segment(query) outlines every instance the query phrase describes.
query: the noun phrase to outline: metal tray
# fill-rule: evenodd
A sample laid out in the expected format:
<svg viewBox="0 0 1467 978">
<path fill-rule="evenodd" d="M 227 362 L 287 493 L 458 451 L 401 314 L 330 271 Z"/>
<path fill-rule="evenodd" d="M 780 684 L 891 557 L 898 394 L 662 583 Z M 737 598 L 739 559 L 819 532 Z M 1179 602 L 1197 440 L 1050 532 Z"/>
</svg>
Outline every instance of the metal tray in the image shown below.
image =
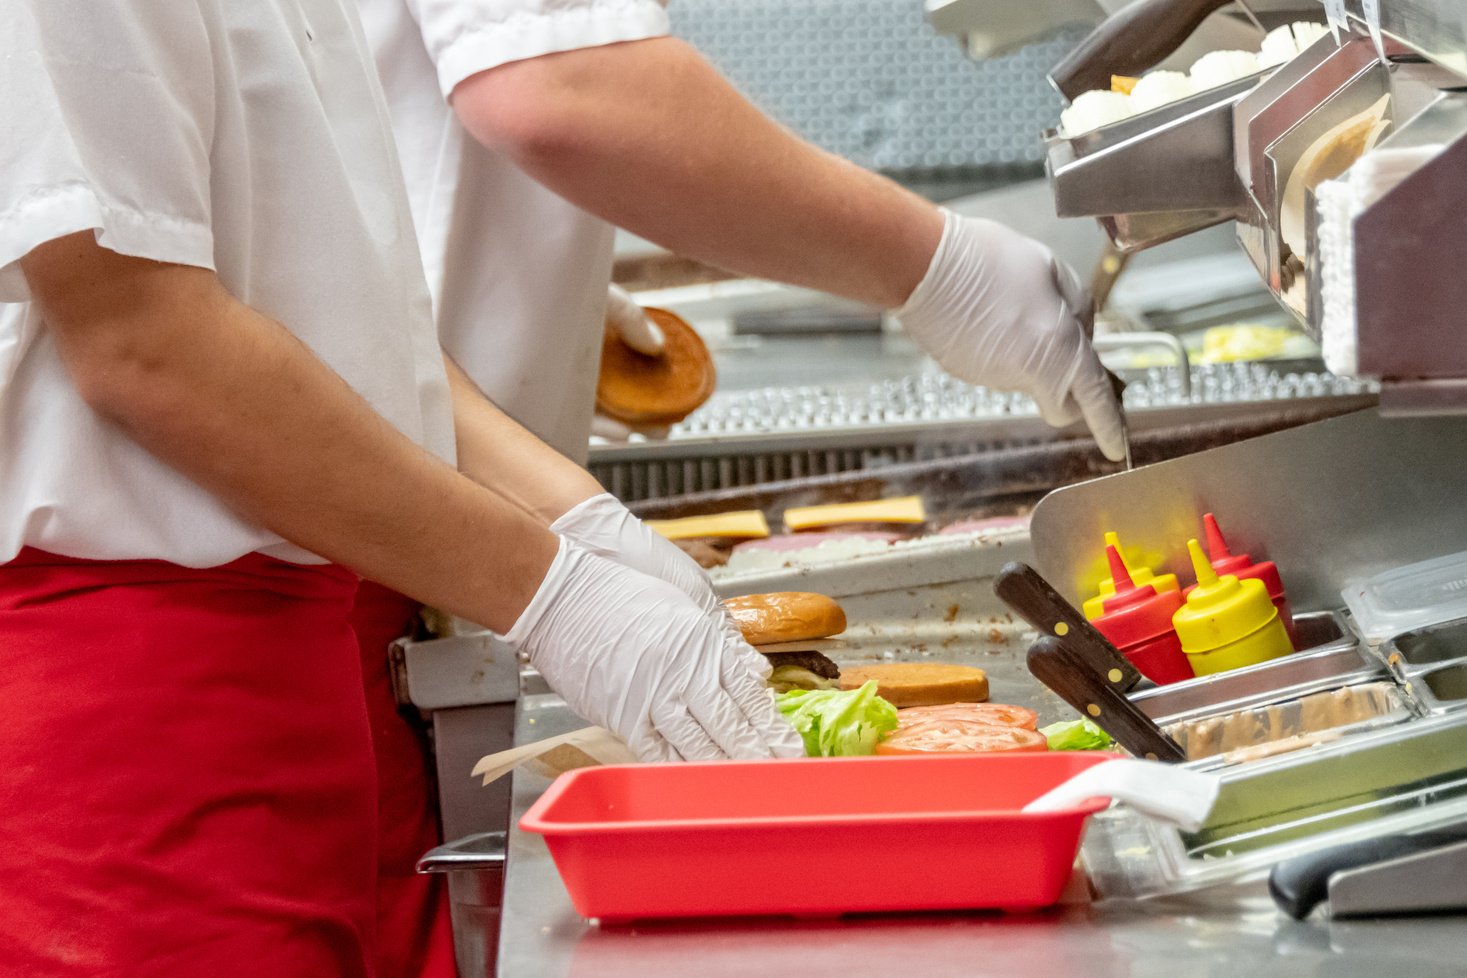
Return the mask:
<svg viewBox="0 0 1467 978">
<path fill-rule="evenodd" d="M 1245 210 L 1246 197 L 1233 166 L 1233 106 L 1265 76 L 1260 73 L 1073 137 L 1054 131 L 1045 132 L 1046 163 L 1058 214 L 1063 217 L 1097 216 L 1110 238 L 1124 251 L 1139 250 L 1236 217 Z"/>
<path fill-rule="evenodd" d="M 1143 691 L 1130 696 L 1133 702 L 1150 717 L 1162 725 L 1187 722 L 1298 698 L 1313 693 L 1386 676 L 1385 667 L 1365 657 L 1342 612 L 1305 613 L 1295 617 L 1296 632 L 1303 651 L 1264 663 Z"/>
<path fill-rule="evenodd" d="M 1121 806 L 1094 819 L 1084 850 L 1084 862 L 1093 882 L 1104 896 L 1142 897 L 1190 891 L 1256 876 L 1282 860 L 1339 844 L 1455 823 L 1467 819 L 1467 713 L 1417 719 L 1256 763 L 1221 769 L 1222 789 L 1212 814 L 1200 830 L 1190 833 L 1147 820 Z"/>
<path fill-rule="evenodd" d="M 1382 645 L 1379 653 L 1394 674 L 1404 680 L 1414 675 L 1438 669 L 1454 661 L 1467 662 L 1467 617 L 1424 627 L 1393 637 Z"/>
<path fill-rule="evenodd" d="M 1356 732 L 1400 723 L 1413 715 L 1401 690 L 1389 681 L 1377 681 L 1349 684 L 1270 704 L 1166 725 L 1163 731 L 1180 744 L 1194 766 L 1213 768 L 1227 765 L 1252 762 L 1306 748 Z"/>
<path fill-rule="evenodd" d="M 1404 681 L 1407 694 L 1424 713 L 1442 713 L 1467 709 L 1467 661 L 1458 661 L 1408 676 Z"/>
</svg>

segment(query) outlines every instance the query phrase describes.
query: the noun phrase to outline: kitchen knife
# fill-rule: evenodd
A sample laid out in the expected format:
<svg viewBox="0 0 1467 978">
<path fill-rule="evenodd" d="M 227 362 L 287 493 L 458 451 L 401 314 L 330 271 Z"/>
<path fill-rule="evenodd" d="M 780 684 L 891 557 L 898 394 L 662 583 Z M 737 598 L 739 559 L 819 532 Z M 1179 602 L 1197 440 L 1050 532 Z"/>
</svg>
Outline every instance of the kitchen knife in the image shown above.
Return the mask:
<svg viewBox="0 0 1467 978">
<path fill-rule="evenodd" d="M 1027 652 L 1027 662 L 1030 672 L 1046 686 L 1108 733 L 1123 747 L 1137 757 L 1172 762 L 1187 760 L 1184 750 L 1159 728 L 1156 723 L 1094 669 L 1069 637 L 1044 635 Z"/>
<path fill-rule="evenodd" d="M 1090 284 L 1090 294 L 1095 317 L 1099 317 L 1104 311 L 1116 283 L 1127 267 L 1132 257 L 1131 253 L 1123 251 L 1107 238 L 1104 243 L 1102 253 L 1092 273 Z"/>
<path fill-rule="evenodd" d="M 1094 626 L 1031 567 L 1016 561 L 1003 565 L 994 583 L 994 592 L 1026 622 L 1044 635 L 1055 635 L 1067 639 L 1085 659 L 1102 681 L 1121 693 L 1129 691 L 1143 681 L 1142 675 Z"/>
<path fill-rule="evenodd" d="M 1127 385 L 1125 381 L 1107 368 L 1106 372 L 1117 400 L 1117 405 L 1120 422 L 1123 447 L 1125 469 L 1130 472 L 1134 467 L 1128 421 L 1124 405 L 1123 395 Z"/>
<path fill-rule="evenodd" d="M 1467 823 L 1448 828 L 1408 835 L 1394 835 L 1337 846 L 1280 863 L 1274 867 L 1269 876 L 1269 891 L 1280 910 L 1297 920 L 1305 919 L 1328 895 L 1330 878 L 1337 873 L 1467 841 Z"/>
<path fill-rule="evenodd" d="M 1111 89 L 1111 75 L 1141 75 L 1175 51 L 1211 13 L 1226 5 L 1231 0 L 1137 0 L 1111 15 L 1051 70 L 1049 80 L 1068 101 L 1091 89 Z"/>
</svg>

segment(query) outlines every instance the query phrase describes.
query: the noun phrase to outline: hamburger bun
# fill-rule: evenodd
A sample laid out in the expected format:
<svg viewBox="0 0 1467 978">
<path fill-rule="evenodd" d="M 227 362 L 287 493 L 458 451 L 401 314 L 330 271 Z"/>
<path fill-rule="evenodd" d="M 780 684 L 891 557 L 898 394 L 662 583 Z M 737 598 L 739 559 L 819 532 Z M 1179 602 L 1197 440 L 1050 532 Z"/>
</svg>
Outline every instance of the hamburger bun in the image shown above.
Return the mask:
<svg viewBox="0 0 1467 978">
<path fill-rule="evenodd" d="M 936 663 L 882 663 L 842 668 L 841 683 L 843 689 L 855 689 L 872 680 L 876 681 L 878 695 L 898 708 L 939 705 L 964 702 L 984 702 L 990 695 L 985 670 L 971 666 Z"/>
<path fill-rule="evenodd" d="M 747 642 L 755 646 L 821 639 L 838 634 L 846 628 L 845 614 L 837 602 L 824 595 L 807 592 L 777 592 L 728 598 L 723 605 Z"/>
<path fill-rule="evenodd" d="M 612 328 L 605 331 L 596 395 L 596 408 L 603 414 L 629 425 L 670 425 L 680 421 L 706 401 L 715 389 L 716 375 L 712 359 L 698 334 L 681 318 L 664 309 L 648 307 L 643 310 L 648 318 L 660 328 L 665 338 L 664 350 L 656 357 L 639 353 L 626 344 Z"/>
</svg>

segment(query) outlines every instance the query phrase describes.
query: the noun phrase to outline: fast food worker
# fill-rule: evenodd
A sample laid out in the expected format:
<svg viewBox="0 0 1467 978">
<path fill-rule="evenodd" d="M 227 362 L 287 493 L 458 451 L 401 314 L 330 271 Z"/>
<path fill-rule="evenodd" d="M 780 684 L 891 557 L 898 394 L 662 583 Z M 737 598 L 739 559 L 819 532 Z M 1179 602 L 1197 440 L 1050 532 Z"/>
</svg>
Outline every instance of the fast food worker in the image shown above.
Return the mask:
<svg viewBox="0 0 1467 978">
<path fill-rule="evenodd" d="M 801 748 L 763 685 L 762 659 L 727 628 L 705 583 L 656 537 L 628 535 L 618 551 L 546 526 L 600 490 L 586 475 L 500 414 L 442 359 L 376 74 L 351 0 L 0 0 L 0 281 L 0 664 L 6 712 L 0 750 L 0 974 L 309 978 L 375 975 L 375 771 L 350 610 L 360 574 L 500 630 L 588 720 L 610 726 L 646 759 L 792 756 Z"/>
<path fill-rule="evenodd" d="M 494 402 L 573 460 L 586 458 L 603 324 L 606 317 L 634 347 L 653 353 L 660 341 L 625 295 L 607 297 L 615 224 L 677 252 L 738 272 L 818 289 L 895 310 L 909 333 L 950 372 L 966 381 L 1032 394 L 1046 420 L 1059 426 L 1084 418 L 1107 456 L 1122 457 L 1116 404 L 1082 323 L 1089 302 L 1076 278 L 1045 246 L 994 222 L 957 217 L 887 180 L 803 142 L 756 109 L 688 45 L 671 37 L 661 0 L 357 0 L 385 88 L 443 344 Z M 436 880 L 412 877 L 412 863 L 436 840 L 427 767 L 411 726 L 391 712 L 385 648 L 412 613 L 380 589 L 366 592 L 359 613 L 379 626 L 362 630 L 364 671 L 383 710 L 374 723 L 383 760 L 383 878 L 396 881 L 400 904 L 382 907 L 381 928 L 393 968 L 407 972 L 431 957 L 424 934 L 446 941 L 446 904 L 432 895 Z M 633 520 L 616 501 L 601 496 L 568 517 L 611 540 Z"/>
</svg>

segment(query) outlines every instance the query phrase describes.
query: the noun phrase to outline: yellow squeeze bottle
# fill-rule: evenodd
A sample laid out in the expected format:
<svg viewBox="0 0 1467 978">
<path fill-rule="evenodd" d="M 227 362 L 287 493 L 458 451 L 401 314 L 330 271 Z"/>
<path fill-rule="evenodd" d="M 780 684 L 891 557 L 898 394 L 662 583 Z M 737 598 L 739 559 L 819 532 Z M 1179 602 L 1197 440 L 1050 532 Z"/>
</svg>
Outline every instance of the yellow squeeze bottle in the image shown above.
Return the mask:
<svg viewBox="0 0 1467 978">
<path fill-rule="evenodd" d="M 1132 585 L 1139 587 L 1149 584 L 1154 586 L 1157 594 L 1179 590 L 1177 578 L 1172 574 L 1156 575 L 1151 567 L 1139 565 L 1133 567 L 1122 555 L 1122 560 L 1130 576 Z M 1117 592 L 1114 577 L 1107 577 L 1100 582 L 1097 594 L 1084 601 L 1082 610 L 1086 619 L 1092 621 L 1105 614 L 1103 603 L 1107 598 L 1114 597 Z M 1118 554 L 1123 554 L 1117 533 L 1107 531 L 1104 535 L 1106 545 L 1114 547 Z"/>
<path fill-rule="evenodd" d="M 1188 540 L 1188 548 L 1199 585 L 1189 594 L 1185 605 L 1174 613 L 1173 625 L 1181 641 L 1182 649 L 1197 676 L 1216 673 L 1264 662 L 1294 651 L 1287 632 L 1263 582 L 1257 579 L 1240 580 L 1233 575 L 1218 576 L 1196 539 Z"/>
</svg>

